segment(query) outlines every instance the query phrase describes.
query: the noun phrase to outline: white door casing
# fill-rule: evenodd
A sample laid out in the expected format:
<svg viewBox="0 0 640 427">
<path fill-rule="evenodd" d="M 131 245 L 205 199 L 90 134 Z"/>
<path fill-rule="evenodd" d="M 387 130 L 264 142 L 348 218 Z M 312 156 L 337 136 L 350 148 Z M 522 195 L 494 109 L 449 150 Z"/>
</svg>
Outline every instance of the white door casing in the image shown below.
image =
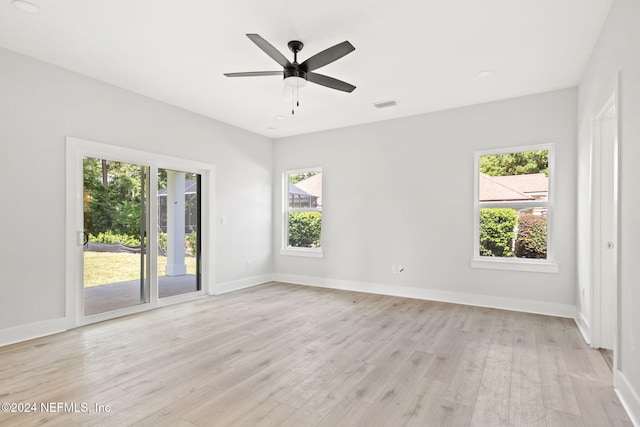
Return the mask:
<svg viewBox="0 0 640 427">
<path fill-rule="evenodd" d="M 592 347 L 614 350 L 615 357 L 617 338 L 617 258 L 618 238 L 617 234 L 618 196 L 618 116 L 617 91 L 614 90 L 594 118 L 592 125 L 592 227 L 592 269 L 591 273 L 593 286 L 592 299 Z"/>
</svg>

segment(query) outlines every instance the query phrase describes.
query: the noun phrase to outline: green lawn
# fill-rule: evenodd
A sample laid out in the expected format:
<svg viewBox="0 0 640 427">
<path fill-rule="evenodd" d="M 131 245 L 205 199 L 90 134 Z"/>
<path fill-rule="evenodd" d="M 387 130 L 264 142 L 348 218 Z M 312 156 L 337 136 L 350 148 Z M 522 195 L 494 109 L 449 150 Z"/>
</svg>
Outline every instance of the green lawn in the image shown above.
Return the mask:
<svg viewBox="0 0 640 427">
<path fill-rule="evenodd" d="M 89 287 L 130 280 L 137 280 L 140 276 L 140 254 L 120 253 L 92 252 L 84 252 L 84 287 Z M 186 257 L 185 260 L 188 274 L 196 274 L 196 259 L 192 257 Z M 158 266 L 159 276 L 164 275 L 167 258 L 163 256 L 158 256 Z"/>
</svg>

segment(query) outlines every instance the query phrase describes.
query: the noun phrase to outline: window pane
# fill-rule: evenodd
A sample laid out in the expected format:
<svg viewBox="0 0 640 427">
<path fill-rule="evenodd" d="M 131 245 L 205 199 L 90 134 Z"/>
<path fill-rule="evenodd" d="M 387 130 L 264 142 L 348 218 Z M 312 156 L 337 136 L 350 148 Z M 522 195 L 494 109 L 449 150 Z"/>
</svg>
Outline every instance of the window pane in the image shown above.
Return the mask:
<svg viewBox="0 0 640 427">
<path fill-rule="evenodd" d="M 547 259 L 547 225 L 546 210 L 542 208 L 533 208 L 520 211 L 508 208 L 482 208 L 480 212 L 480 229 L 479 256 Z"/>
<path fill-rule="evenodd" d="M 549 154 L 548 150 L 532 151 L 486 155 L 480 157 L 479 172 L 479 202 L 494 202 L 498 201 L 507 202 L 536 201 L 548 201 L 548 160 Z"/>
<path fill-rule="evenodd" d="M 503 257 L 514 257 L 513 247 L 518 213 L 516 210 L 507 208 L 484 208 L 480 210 L 480 256 Z"/>
<path fill-rule="evenodd" d="M 288 216 L 288 246 L 302 248 L 315 248 L 320 247 L 321 226 L 322 212 L 290 212 Z"/>
<path fill-rule="evenodd" d="M 83 270 L 84 300 L 84 315 L 88 316 L 142 304 L 149 303 L 149 284 L 147 248 L 148 243 L 145 238 L 148 231 L 148 180 L 149 168 L 141 165 L 96 158 L 83 158 L 84 196 L 84 223 L 85 237 Z"/>
<path fill-rule="evenodd" d="M 198 236 L 200 217 L 200 175 L 186 172 L 166 169 L 158 169 L 158 257 L 157 261 L 158 271 L 158 294 L 160 298 L 183 294 L 200 290 L 200 240 Z"/>
<path fill-rule="evenodd" d="M 539 214 L 539 210 L 533 209 L 528 211 L 520 213 L 518 217 L 518 226 L 516 234 L 514 249 L 516 258 L 526 258 L 547 259 L 547 219 L 546 215 Z"/>
<path fill-rule="evenodd" d="M 314 209 L 321 208 L 322 204 L 322 173 L 317 170 L 312 172 L 305 172 L 297 174 L 288 174 L 288 204 L 289 208 L 310 208 Z"/>
</svg>

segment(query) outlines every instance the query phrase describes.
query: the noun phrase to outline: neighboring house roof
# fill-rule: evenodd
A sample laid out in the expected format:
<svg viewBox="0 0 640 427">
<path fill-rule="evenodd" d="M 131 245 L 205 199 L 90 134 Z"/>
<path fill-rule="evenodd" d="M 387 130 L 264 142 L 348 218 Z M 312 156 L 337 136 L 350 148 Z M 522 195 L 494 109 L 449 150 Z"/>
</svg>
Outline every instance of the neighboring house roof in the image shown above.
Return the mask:
<svg viewBox="0 0 640 427">
<path fill-rule="evenodd" d="M 537 196 L 545 199 L 548 192 L 548 177 L 541 173 L 535 174 L 504 176 L 489 176 L 481 173 L 479 181 L 479 201 L 512 201 L 535 200 Z"/>
<path fill-rule="evenodd" d="M 549 178 L 542 173 L 537 173 L 524 175 L 490 176 L 481 173 L 479 184 L 479 197 L 481 202 L 489 202 L 525 200 L 546 199 L 549 189 Z"/>
<path fill-rule="evenodd" d="M 484 174 L 480 174 L 479 185 L 479 201 L 506 201 L 529 200 L 534 200 L 534 197 L 528 195 L 518 191 L 503 184 L 494 179 L 495 177 L 490 177 Z"/>
<path fill-rule="evenodd" d="M 194 180 L 189 179 L 185 180 L 185 190 L 184 194 L 196 194 L 197 192 L 197 181 L 195 180 Z M 161 197 L 166 197 L 167 195 L 167 190 L 168 189 L 164 188 L 158 190 L 158 196 Z"/>
<path fill-rule="evenodd" d="M 491 179 L 501 184 L 526 194 L 537 193 L 548 193 L 548 177 L 541 173 L 535 174 L 516 175 L 506 176 L 493 176 Z"/>
<path fill-rule="evenodd" d="M 289 183 L 289 192 L 290 194 L 294 194 L 313 197 L 313 195 L 307 192 L 300 188 L 296 185 L 291 183 Z"/>
<path fill-rule="evenodd" d="M 318 198 L 317 202 L 318 206 L 322 206 L 322 173 L 317 173 L 317 174 L 305 179 L 301 181 L 296 184 L 299 188 L 309 193 L 309 194 L 317 196 Z"/>
</svg>

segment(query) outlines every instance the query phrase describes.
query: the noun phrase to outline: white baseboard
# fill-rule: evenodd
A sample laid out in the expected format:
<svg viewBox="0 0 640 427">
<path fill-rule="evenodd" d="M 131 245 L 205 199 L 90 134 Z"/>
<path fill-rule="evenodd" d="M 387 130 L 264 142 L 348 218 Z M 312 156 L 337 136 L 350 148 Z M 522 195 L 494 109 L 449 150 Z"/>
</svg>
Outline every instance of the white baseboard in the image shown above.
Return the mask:
<svg viewBox="0 0 640 427">
<path fill-rule="evenodd" d="M 614 384 L 616 393 L 628 414 L 634 426 L 640 427 L 640 396 L 636 390 L 632 386 L 624 374 L 617 369 L 614 374 Z"/>
<path fill-rule="evenodd" d="M 273 280 L 272 274 L 263 274 L 265 275 L 254 276 L 233 281 L 218 283 L 213 286 L 211 291 L 211 295 L 216 295 L 250 287 L 269 282 Z"/>
<path fill-rule="evenodd" d="M 589 323 L 586 318 L 582 312 L 578 312 L 574 320 L 579 330 L 587 344 L 591 344 L 590 327 Z"/>
<path fill-rule="evenodd" d="M 22 325 L 4 329 L 0 329 L 0 347 L 49 335 L 61 332 L 67 330 L 67 318 L 59 318 L 25 325 Z"/>
<path fill-rule="evenodd" d="M 272 280 L 277 281 L 312 286 L 394 296 L 437 301 L 516 311 L 570 318 L 576 318 L 576 306 L 548 302 L 518 299 L 513 298 L 463 293 L 386 284 L 353 281 L 305 276 L 274 273 Z"/>
<path fill-rule="evenodd" d="M 0 347 L 37 338 L 65 331 L 69 329 L 69 323 L 66 318 L 60 318 L 51 320 L 8 328 L 4 329 L 0 329 Z M 265 274 L 246 278 L 214 285 L 211 294 L 220 294 L 249 287 L 254 286 L 272 281 L 272 274 Z M 178 299 L 171 302 L 180 302 Z"/>
<path fill-rule="evenodd" d="M 486 307 L 533 313 L 579 319 L 576 315 L 574 306 L 553 303 L 512 298 L 462 293 L 395 285 L 332 279 L 298 275 L 278 274 L 265 274 L 227 282 L 218 283 L 214 285 L 211 294 L 215 295 L 242 289 L 269 282 L 274 280 L 303 285 L 395 296 Z M 0 330 L 0 346 L 7 345 L 60 332 L 67 330 L 67 322 L 65 318 L 52 320 Z"/>
</svg>

